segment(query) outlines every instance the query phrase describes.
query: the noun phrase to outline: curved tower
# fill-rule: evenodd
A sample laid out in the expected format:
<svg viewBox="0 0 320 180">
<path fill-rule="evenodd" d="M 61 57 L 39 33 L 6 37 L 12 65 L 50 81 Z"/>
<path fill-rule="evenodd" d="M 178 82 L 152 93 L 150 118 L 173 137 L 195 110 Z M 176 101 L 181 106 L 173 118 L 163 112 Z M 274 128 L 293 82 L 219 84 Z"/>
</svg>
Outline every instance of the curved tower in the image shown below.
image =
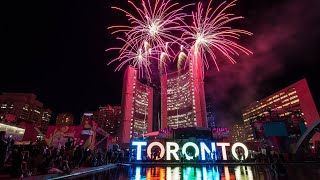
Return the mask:
<svg viewBox="0 0 320 180">
<path fill-rule="evenodd" d="M 202 63 L 200 60 L 200 56 L 195 55 L 189 62 L 189 66 L 187 69 L 167 74 L 162 74 L 161 79 L 161 128 L 172 128 L 195 127 L 207 127 L 205 97 L 203 79 Z"/>
</svg>

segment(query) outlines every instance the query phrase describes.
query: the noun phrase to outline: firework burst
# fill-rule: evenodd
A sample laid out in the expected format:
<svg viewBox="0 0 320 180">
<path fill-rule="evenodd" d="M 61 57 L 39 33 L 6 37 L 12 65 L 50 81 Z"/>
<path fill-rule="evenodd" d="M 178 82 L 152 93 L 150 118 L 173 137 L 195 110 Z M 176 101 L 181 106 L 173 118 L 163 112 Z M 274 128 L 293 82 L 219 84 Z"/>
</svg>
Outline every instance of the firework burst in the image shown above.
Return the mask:
<svg viewBox="0 0 320 180">
<path fill-rule="evenodd" d="M 157 56 L 159 61 L 159 70 L 163 70 L 167 60 L 171 58 L 169 54 L 174 51 L 168 46 L 168 42 L 181 42 L 180 38 L 174 35 L 173 31 L 179 31 L 184 30 L 180 27 L 184 19 L 187 15 L 182 12 L 183 8 L 192 4 L 190 4 L 180 7 L 178 3 L 173 3 L 169 0 L 155 0 L 152 4 L 151 0 L 142 0 L 141 6 L 139 7 L 131 1 L 129 0 L 129 3 L 135 11 L 135 15 L 123 9 L 116 7 L 111 7 L 126 14 L 131 25 L 130 26 L 118 25 L 107 28 L 113 30 L 112 34 L 124 34 L 126 38 L 125 42 L 122 37 L 117 37 L 117 39 L 123 40 L 124 44 L 121 48 L 110 48 L 113 50 L 119 50 L 119 57 L 110 62 L 122 61 L 116 69 L 117 71 L 128 62 L 130 62 L 141 71 L 145 71 L 146 75 L 152 73 L 149 66 L 153 62 L 148 58 L 152 58 L 152 56 L 147 56 L 141 59 L 137 58 L 137 52 L 142 51 L 142 48 L 144 48 L 143 52 L 148 52 L 152 47 L 153 56 Z M 142 43 L 144 47 L 140 47 Z M 143 72 L 139 73 L 143 75 Z"/>
<path fill-rule="evenodd" d="M 121 50 L 126 50 L 131 48 L 133 43 L 140 43 L 145 41 L 149 43 L 152 48 L 157 47 L 159 51 L 165 51 L 169 50 L 166 47 L 167 42 L 180 42 L 180 38 L 174 35 L 173 36 L 173 31 L 182 31 L 181 25 L 184 19 L 187 15 L 182 12 L 183 8 L 192 4 L 190 4 L 180 7 L 179 8 L 179 3 L 173 3 L 169 0 L 157 0 L 150 2 L 152 0 L 143 0 L 140 8 L 130 0 L 128 1 L 136 11 L 136 16 L 129 12 L 123 9 L 116 7 L 111 7 L 122 12 L 127 16 L 129 21 L 131 25 L 129 26 L 118 25 L 109 27 L 109 29 L 113 30 L 112 34 L 119 33 L 124 33 L 127 39 L 125 44 Z"/>
<path fill-rule="evenodd" d="M 244 18 L 227 12 L 231 8 L 236 5 L 236 0 L 230 3 L 222 2 L 214 11 L 210 6 L 213 0 L 210 0 L 208 7 L 204 12 L 202 5 L 202 3 L 198 3 L 197 10 L 196 12 L 192 12 L 193 23 L 192 27 L 186 24 L 184 27 L 185 31 L 181 37 L 190 48 L 190 54 L 196 57 L 199 52 L 200 56 L 204 65 L 208 68 L 208 63 L 206 53 L 210 56 L 214 62 L 217 69 L 219 72 L 219 67 L 217 61 L 216 53 L 217 51 L 221 53 L 234 64 L 236 62 L 232 56 L 237 55 L 238 57 L 239 53 L 237 52 L 242 52 L 248 55 L 252 53 L 251 51 L 240 45 L 234 41 L 239 39 L 241 35 L 252 35 L 252 33 L 245 30 L 239 29 L 234 29 L 228 26 L 229 23 Z"/>
</svg>

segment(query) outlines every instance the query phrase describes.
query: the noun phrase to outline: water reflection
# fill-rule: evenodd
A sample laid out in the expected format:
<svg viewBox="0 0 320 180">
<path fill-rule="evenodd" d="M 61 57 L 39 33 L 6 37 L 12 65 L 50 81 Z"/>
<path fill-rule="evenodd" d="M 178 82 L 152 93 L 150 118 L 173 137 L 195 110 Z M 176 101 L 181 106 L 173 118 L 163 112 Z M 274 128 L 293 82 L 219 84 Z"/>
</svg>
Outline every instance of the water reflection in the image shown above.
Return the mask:
<svg viewBox="0 0 320 180">
<path fill-rule="evenodd" d="M 267 169 L 253 166 L 231 166 L 233 167 L 227 166 L 200 166 L 166 167 L 150 167 L 132 166 L 129 171 L 132 180 L 141 180 L 139 179 L 146 180 L 152 179 L 163 180 L 175 180 L 179 179 L 184 180 L 213 180 L 211 179 L 220 180 L 250 180 L 259 179 L 263 180 L 268 179 L 272 179 L 271 175 Z"/>
<path fill-rule="evenodd" d="M 136 180 L 145 179 L 171 180 L 181 179 L 184 180 L 205 180 L 210 179 L 210 180 L 214 179 L 229 180 L 239 179 L 244 180 L 253 180 L 253 172 L 251 166 L 236 166 L 230 171 L 228 166 L 221 167 L 215 166 L 196 166 L 190 167 L 192 166 L 178 167 L 146 167 L 136 166 L 131 168 L 136 169 L 129 172 L 136 172 L 131 177 Z"/>
<path fill-rule="evenodd" d="M 250 166 L 237 166 L 234 168 L 235 174 L 235 178 L 238 179 L 249 180 L 253 180 L 253 176 L 252 167 Z"/>
<path fill-rule="evenodd" d="M 167 177 L 166 175 L 167 180 L 170 180 L 181 179 L 180 172 L 180 167 L 172 167 L 174 168 L 170 167 L 166 167 L 166 173 Z"/>
<path fill-rule="evenodd" d="M 141 167 L 139 166 L 138 165 L 135 169 L 135 179 L 141 179 Z"/>
</svg>

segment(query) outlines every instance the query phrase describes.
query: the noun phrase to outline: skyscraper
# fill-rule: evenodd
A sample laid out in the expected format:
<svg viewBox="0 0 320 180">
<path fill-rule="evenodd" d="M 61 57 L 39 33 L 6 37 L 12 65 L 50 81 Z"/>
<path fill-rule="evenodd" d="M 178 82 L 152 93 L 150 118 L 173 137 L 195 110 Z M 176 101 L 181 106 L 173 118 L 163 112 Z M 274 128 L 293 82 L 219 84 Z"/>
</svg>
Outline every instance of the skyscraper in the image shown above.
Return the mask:
<svg viewBox="0 0 320 180">
<path fill-rule="evenodd" d="M 233 126 L 232 133 L 232 142 L 244 142 L 246 139 L 244 125 L 242 124 L 236 124 Z"/>
<path fill-rule="evenodd" d="M 289 115 L 293 111 L 298 111 L 301 115 L 304 120 L 307 127 L 311 126 L 315 121 L 319 120 L 319 114 L 316 107 L 311 93 L 308 85 L 306 79 L 303 79 L 271 95 L 261 100 L 252 103 L 247 107 L 243 111 L 243 117 L 245 129 L 249 130 L 247 133 L 246 140 L 251 141 L 249 140 L 254 140 L 254 136 L 251 128 L 250 121 L 254 121 L 258 116 L 262 116 L 263 113 L 267 111 L 279 111 L 283 109 L 283 113 L 279 113 L 279 117 Z M 312 138 L 312 142 L 316 141 L 316 140 L 320 141 L 320 135 L 316 134 L 314 138 Z"/>
<path fill-rule="evenodd" d="M 153 111 L 153 89 L 150 87 L 138 81 L 138 72 L 134 67 L 128 66 L 125 72 L 123 81 L 122 98 L 121 110 L 122 114 L 122 120 L 120 123 L 120 142 L 125 143 L 129 143 L 131 139 L 135 139 L 141 137 L 146 133 L 152 131 Z"/>
<path fill-rule="evenodd" d="M 130 66 L 126 69 L 123 82 L 122 103 L 123 120 L 120 126 L 121 130 L 121 141 L 127 143 L 131 140 L 142 136 L 147 132 L 152 132 L 153 123 L 159 123 L 160 127 L 157 125 L 158 129 L 172 128 L 197 127 L 208 127 L 207 119 L 205 98 L 203 78 L 202 63 L 200 60 L 200 54 L 195 54 L 186 66 L 186 68 L 169 74 L 161 72 L 160 75 L 160 95 L 161 103 L 160 107 L 154 107 L 154 89 L 140 82 L 136 69 Z M 153 112 L 161 112 L 159 117 L 153 118 L 156 113 Z M 160 122 L 152 121 L 153 119 L 160 120 Z"/>
<path fill-rule="evenodd" d="M 38 127 L 43 131 L 45 131 L 48 125 L 51 118 L 51 113 L 52 113 L 50 109 L 46 109 L 43 107 L 43 103 L 41 103 L 38 99 L 37 101 L 37 96 L 31 93 L 2 93 L 2 95 L 0 95 L 0 119 L 7 122 L 14 123 L 19 119 L 23 121 L 35 124 Z"/>
<path fill-rule="evenodd" d="M 161 120 L 161 128 L 172 128 L 195 127 L 208 127 L 206 115 L 206 109 L 204 88 L 203 79 L 202 63 L 197 61 L 200 57 L 192 59 L 188 65 L 186 69 L 171 73 L 167 74 L 163 74 L 161 78 Z"/>
<path fill-rule="evenodd" d="M 207 116 L 208 128 L 212 128 L 217 126 L 216 125 L 214 113 L 214 109 L 212 101 L 210 97 L 211 96 L 206 96 L 206 110 Z"/>
<path fill-rule="evenodd" d="M 98 117 L 97 121 L 96 121 L 99 126 L 100 127 L 112 136 L 116 138 L 118 137 L 120 124 L 121 116 L 121 106 L 112 106 L 108 105 L 106 106 L 100 106 L 99 108 Z"/>
</svg>

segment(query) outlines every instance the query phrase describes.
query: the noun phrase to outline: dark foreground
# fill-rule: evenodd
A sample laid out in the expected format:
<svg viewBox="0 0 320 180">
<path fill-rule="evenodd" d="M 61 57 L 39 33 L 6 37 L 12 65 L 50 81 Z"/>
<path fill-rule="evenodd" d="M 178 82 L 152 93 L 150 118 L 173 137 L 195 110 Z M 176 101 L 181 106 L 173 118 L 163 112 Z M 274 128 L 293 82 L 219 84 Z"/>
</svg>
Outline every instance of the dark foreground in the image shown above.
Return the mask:
<svg viewBox="0 0 320 180">
<path fill-rule="evenodd" d="M 287 173 L 283 174 L 279 172 L 277 174 L 270 165 L 253 166 L 239 165 L 223 165 L 215 166 L 205 165 L 195 166 L 191 165 L 177 166 L 164 165 L 160 166 L 142 166 L 138 165 L 126 166 L 119 166 L 116 168 L 81 176 L 75 176 L 67 178 L 68 179 L 86 180 L 103 179 L 115 179 L 126 180 L 131 179 L 140 180 L 146 179 L 169 180 L 176 180 L 180 179 L 185 180 L 200 179 L 198 180 L 207 179 L 221 179 L 254 180 L 289 179 L 300 180 L 298 179 L 318 180 L 320 176 L 320 164 L 296 164 L 292 165 L 284 165 Z"/>
</svg>

